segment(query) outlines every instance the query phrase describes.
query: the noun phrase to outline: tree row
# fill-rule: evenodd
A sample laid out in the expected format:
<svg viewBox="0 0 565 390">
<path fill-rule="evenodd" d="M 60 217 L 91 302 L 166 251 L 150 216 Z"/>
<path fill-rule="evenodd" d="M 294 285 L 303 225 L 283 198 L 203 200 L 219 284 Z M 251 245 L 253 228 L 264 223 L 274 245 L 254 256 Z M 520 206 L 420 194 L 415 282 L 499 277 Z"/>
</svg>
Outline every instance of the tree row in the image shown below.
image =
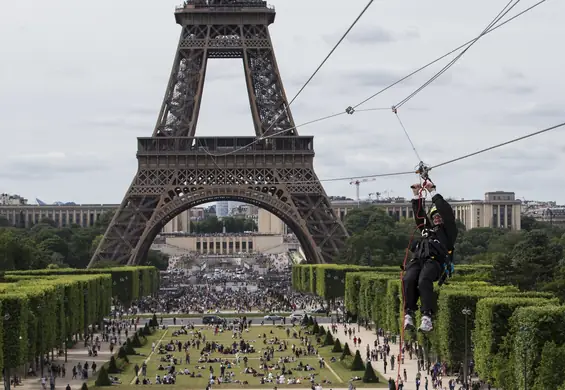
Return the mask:
<svg viewBox="0 0 565 390">
<path fill-rule="evenodd" d="M 150 295 L 158 290 L 158 274 L 153 267 L 125 267 L 114 269 L 92 269 L 84 270 L 60 269 L 5 273 L 0 288 L 0 311 L 3 319 L 0 323 L 0 367 L 5 369 L 5 377 L 9 376 L 10 371 L 28 363 L 33 364 L 49 353 L 66 353 L 66 348 L 79 338 L 89 335 L 89 326 L 101 325 L 105 315 L 109 315 L 113 298 L 127 304 L 143 295 Z"/>
</svg>

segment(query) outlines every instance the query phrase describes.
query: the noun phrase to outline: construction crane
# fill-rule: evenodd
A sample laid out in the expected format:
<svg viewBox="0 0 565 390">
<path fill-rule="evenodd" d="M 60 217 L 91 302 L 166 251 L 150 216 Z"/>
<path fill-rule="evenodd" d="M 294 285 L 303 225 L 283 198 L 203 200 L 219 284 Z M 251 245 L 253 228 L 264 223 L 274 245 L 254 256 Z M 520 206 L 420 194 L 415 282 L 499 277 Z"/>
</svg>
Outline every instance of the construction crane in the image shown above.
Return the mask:
<svg viewBox="0 0 565 390">
<path fill-rule="evenodd" d="M 364 179 L 358 180 L 354 180 L 349 183 L 350 185 L 354 185 L 356 186 L 356 190 L 357 206 L 360 207 L 360 184 L 363 183 L 367 182 L 376 181 L 376 178 L 366 178 Z"/>
</svg>

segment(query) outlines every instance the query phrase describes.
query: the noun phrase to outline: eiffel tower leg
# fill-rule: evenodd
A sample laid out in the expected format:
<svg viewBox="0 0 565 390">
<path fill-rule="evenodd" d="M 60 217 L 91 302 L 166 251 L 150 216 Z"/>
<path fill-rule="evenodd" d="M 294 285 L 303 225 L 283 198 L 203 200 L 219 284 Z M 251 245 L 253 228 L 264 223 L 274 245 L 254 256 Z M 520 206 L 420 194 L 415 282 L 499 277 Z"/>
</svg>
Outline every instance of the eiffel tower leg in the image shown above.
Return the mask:
<svg viewBox="0 0 565 390">
<path fill-rule="evenodd" d="M 208 36 L 209 26 L 185 26 L 182 30 L 174 63 L 163 102 L 155 128 L 153 136 L 179 137 L 184 136 L 194 137 L 201 103 L 207 63 L 207 49 L 197 43 Z"/>
<path fill-rule="evenodd" d="M 287 189 L 290 194 L 292 202 L 296 208 L 301 219 L 304 223 L 318 251 L 321 262 L 330 263 L 335 262 L 336 258 L 339 254 L 340 250 L 344 247 L 348 234 L 344 226 L 331 207 L 331 203 L 314 171 L 312 166 L 305 166 L 305 167 L 288 170 L 281 170 L 280 180 L 284 182 L 289 182 L 296 181 L 296 184 L 288 184 Z"/>
<path fill-rule="evenodd" d="M 140 236 L 145 229 L 147 223 L 153 214 L 160 197 L 153 196 L 135 195 L 129 195 L 134 185 L 139 179 L 136 176 L 128 193 L 122 202 L 111 221 L 88 266 L 90 268 L 101 262 L 112 262 L 120 264 L 127 264 L 134 251 L 138 244 Z"/>
<path fill-rule="evenodd" d="M 293 118 L 288 106 L 288 102 L 282 82 L 267 26 L 259 25 L 243 25 L 242 33 L 244 48 L 243 53 L 244 69 L 249 98 L 257 136 L 263 136 L 277 133 L 281 136 L 299 135 L 295 128 L 286 132 L 281 131 L 295 126 Z"/>
</svg>

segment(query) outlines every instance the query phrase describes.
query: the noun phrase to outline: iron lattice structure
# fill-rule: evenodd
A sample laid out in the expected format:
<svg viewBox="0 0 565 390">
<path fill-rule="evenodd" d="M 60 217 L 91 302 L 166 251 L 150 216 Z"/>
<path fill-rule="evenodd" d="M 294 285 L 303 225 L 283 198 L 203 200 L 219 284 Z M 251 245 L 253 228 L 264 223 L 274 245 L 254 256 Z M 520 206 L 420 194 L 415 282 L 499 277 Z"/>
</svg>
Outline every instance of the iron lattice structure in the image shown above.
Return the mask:
<svg viewBox="0 0 565 390">
<path fill-rule="evenodd" d="M 310 263 L 331 262 L 343 246 L 348 233 L 332 209 L 330 202 L 313 169 L 313 137 L 298 136 L 287 100 L 279 73 L 268 28 L 275 18 L 275 10 L 262 1 L 210 0 L 192 0 L 177 8 L 175 16 L 182 29 L 172 71 L 158 119 L 152 137 L 138 139 L 138 171 L 119 208 L 112 220 L 91 261 L 90 266 L 102 261 L 112 261 L 124 264 L 139 264 L 145 257 L 152 242 L 168 221 L 187 209 L 208 202 L 220 200 L 236 200 L 256 205 L 280 217 L 297 236 Z M 242 58 L 256 137 L 195 137 L 207 62 L 211 58 Z M 256 138 L 277 133 L 266 140 Z"/>
</svg>

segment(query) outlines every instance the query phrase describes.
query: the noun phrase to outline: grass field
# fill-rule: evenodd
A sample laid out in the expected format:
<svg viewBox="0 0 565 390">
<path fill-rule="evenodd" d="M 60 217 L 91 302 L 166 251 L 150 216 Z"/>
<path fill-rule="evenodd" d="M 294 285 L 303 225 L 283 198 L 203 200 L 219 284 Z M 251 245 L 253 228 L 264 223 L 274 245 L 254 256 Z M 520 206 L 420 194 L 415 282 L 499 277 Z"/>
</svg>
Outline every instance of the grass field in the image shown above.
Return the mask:
<svg viewBox="0 0 565 390">
<path fill-rule="evenodd" d="M 259 370 L 260 358 L 265 349 L 271 346 L 275 347 L 274 358 L 266 364 L 273 365 L 278 362 L 278 358 L 293 357 L 291 346 L 302 347 L 300 340 L 292 337 L 294 332 L 298 333 L 300 327 L 294 327 L 252 326 L 249 332 L 244 332 L 243 339 L 255 347 L 255 352 L 240 356 L 240 364 L 236 364 L 236 356 L 232 354 L 210 353 L 209 359 L 220 358 L 231 363 L 231 368 L 226 368 L 226 372 L 233 372 L 232 383 L 227 383 L 220 385 L 214 384 L 214 387 L 231 388 L 247 387 L 252 388 L 305 388 L 310 387 L 310 374 L 314 374 L 315 382 L 321 383 L 323 387 L 347 387 L 347 382 L 354 376 L 363 377 L 363 371 L 351 371 L 339 362 L 340 353 L 331 353 L 331 347 L 318 348 L 318 352 L 326 361 L 325 367 L 319 368 L 319 357 L 312 355 L 298 358 L 293 362 L 285 363 L 286 370 L 291 369 L 292 375 L 285 375 L 285 379 L 294 378 L 301 378 L 301 384 L 285 385 L 272 383 L 261 384 L 261 377 L 243 373 L 244 369 L 243 356 L 248 356 L 247 366 L 252 367 L 267 378 L 269 371 Z M 147 377 L 153 385 L 144 385 L 144 388 L 160 387 L 164 385 L 154 385 L 157 374 L 162 377 L 167 372 L 157 369 L 161 363 L 165 368 L 169 363 L 159 361 L 166 356 L 150 350 L 152 342 L 165 345 L 171 342 L 182 342 L 195 339 L 193 334 L 173 336 L 173 332 L 178 328 L 173 327 L 166 330 L 159 330 L 149 337 L 145 346 L 136 350 L 143 356 L 129 356 L 130 363 L 120 375 L 116 375 L 120 380 L 122 384 L 114 387 L 133 388 L 135 381 L 134 367 L 137 363 L 140 367 L 143 361 L 147 361 Z M 201 374 L 201 377 L 192 377 L 185 375 L 177 375 L 175 384 L 165 386 L 181 389 L 204 389 L 209 381 L 210 366 L 214 367 L 214 375 L 220 375 L 220 362 L 209 362 L 201 363 L 197 362 L 204 344 L 200 344 L 200 349 L 190 347 L 190 364 L 185 364 L 185 351 L 166 352 L 177 358 L 178 362 L 175 366 L 177 372 L 187 369 L 192 372 Z M 234 342 L 238 342 L 242 339 L 233 339 L 231 331 L 215 335 L 212 327 L 197 327 L 206 341 L 229 346 Z M 386 387 L 384 378 L 380 377 L 380 384 L 365 384 L 359 380 L 354 382 L 356 387 Z M 275 337 L 280 341 L 286 341 L 288 347 L 286 351 L 277 351 L 278 344 L 271 344 Z M 299 363 L 311 365 L 315 371 L 301 371 L 297 369 Z M 281 370 L 272 370 L 274 376 L 280 375 Z M 330 363 L 331 356 L 337 357 L 338 361 Z M 315 336 L 310 336 L 312 343 L 316 344 Z M 287 336 L 286 328 L 290 329 L 290 337 Z M 248 384 L 242 385 L 243 381 L 247 380 Z M 323 381 L 331 382 L 324 385 Z M 264 333 L 267 337 L 263 338 Z"/>
</svg>

